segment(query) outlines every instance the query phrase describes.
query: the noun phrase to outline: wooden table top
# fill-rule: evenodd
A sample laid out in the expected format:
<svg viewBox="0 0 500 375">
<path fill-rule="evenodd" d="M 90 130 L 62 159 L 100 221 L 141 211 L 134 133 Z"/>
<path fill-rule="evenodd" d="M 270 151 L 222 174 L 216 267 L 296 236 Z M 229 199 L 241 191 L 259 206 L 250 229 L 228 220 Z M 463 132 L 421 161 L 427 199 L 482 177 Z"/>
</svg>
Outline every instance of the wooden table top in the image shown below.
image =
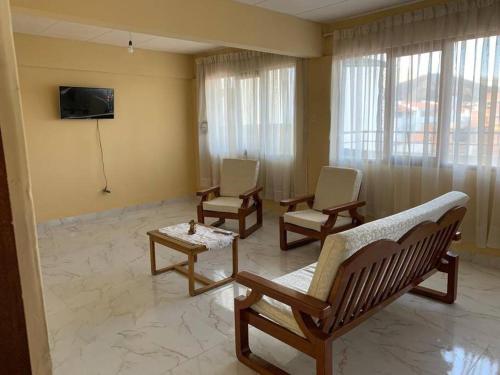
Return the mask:
<svg viewBox="0 0 500 375">
<path fill-rule="evenodd" d="M 165 246 L 187 253 L 200 253 L 208 250 L 205 245 L 195 244 L 176 237 L 165 234 L 159 231 L 158 229 L 146 232 L 150 239 Z M 214 227 L 204 224 L 197 223 L 196 225 L 200 225 L 217 230 L 218 228 Z M 235 241 L 239 238 L 239 234 L 237 233 L 231 232 Z"/>
</svg>

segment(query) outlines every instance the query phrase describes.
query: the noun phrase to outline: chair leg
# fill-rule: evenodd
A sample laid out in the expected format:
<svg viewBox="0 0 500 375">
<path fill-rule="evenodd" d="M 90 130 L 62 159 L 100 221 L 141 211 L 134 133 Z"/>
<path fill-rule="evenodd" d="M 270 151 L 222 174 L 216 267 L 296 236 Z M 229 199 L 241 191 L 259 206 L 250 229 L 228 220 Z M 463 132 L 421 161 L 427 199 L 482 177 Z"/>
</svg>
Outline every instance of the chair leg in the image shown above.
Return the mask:
<svg viewBox="0 0 500 375">
<path fill-rule="evenodd" d="M 257 206 L 257 223 L 258 227 L 261 227 L 263 223 L 263 208 L 262 201 L 258 201 L 256 202 Z"/>
<path fill-rule="evenodd" d="M 422 296 L 443 302 L 449 304 L 453 304 L 457 297 L 458 272 L 459 258 L 457 255 L 451 254 L 447 254 L 444 258 L 447 263 L 444 264 L 439 267 L 438 266 L 438 270 L 447 274 L 447 289 L 445 293 L 428 288 L 420 286 L 413 288 L 410 293 Z"/>
<path fill-rule="evenodd" d="M 332 346 L 331 342 L 327 341 L 318 344 L 316 351 L 316 375 L 333 375 L 333 365 Z"/>
<path fill-rule="evenodd" d="M 281 215 L 279 221 L 280 243 L 280 248 L 284 251 L 303 246 L 310 243 L 318 240 L 317 238 L 307 237 L 292 241 L 288 243 L 287 234 L 288 232 L 285 226 L 284 219 Z"/>
<path fill-rule="evenodd" d="M 200 205 L 197 206 L 197 218 L 199 223 L 204 223 L 203 207 L 201 203 Z"/>
<path fill-rule="evenodd" d="M 237 301 L 235 301 L 234 314 L 235 312 L 235 341 L 237 358 L 241 360 L 242 356 L 248 356 L 249 353 L 251 353 L 249 346 L 248 327 L 248 322 L 242 319 L 241 309 L 237 308 Z"/>
<path fill-rule="evenodd" d="M 262 208 L 262 204 L 257 203 L 256 210 L 256 223 L 246 229 L 246 218 L 248 214 L 241 210 L 238 214 L 239 218 L 239 230 L 240 238 L 243 239 L 247 237 L 261 227 L 263 222 Z"/>
<path fill-rule="evenodd" d="M 246 238 L 247 234 L 246 233 L 246 216 L 240 213 L 239 216 L 238 220 L 239 222 L 239 230 L 240 238 L 242 239 Z"/>
<path fill-rule="evenodd" d="M 244 316 L 244 311 L 238 307 L 238 299 L 235 299 L 234 309 L 235 317 L 235 347 L 238 360 L 260 374 L 267 375 L 288 375 L 288 373 L 280 369 L 257 355 L 253 354 L 249 346 L 248 327 L 248 322 Z"/>
<path fill-rule="evenodd" d="M 448 267 L 447 290 L 447 295 L 446 302 L 450 304 L 454 303 L 457 297 L 458 273 L 459 259 L 458 255 L 452 255 L 450 254 L 445 257 L 448 261 Z"/>
<path fill-rule="evenodd" d="M 287 232 L 285 228 L 284 227 L 284 220 L 283 216 L 280 216 L 279 221 L 280 242 L 280 246 L 281 250 L 285 251 L 288 250 L 287 243 Z"/>
<path fill-rule="evenodd" d="M 285 219 L 280 215 L 279 227 L 280 235 L 280 249 L 284 251 L 294 249 L 298 247 L 306 245 L 310 243 L 318 240 L 317 238 L 307 237 L 296 240 L 288 243 L 288 232 L 285 226 Z"/>
</svg>

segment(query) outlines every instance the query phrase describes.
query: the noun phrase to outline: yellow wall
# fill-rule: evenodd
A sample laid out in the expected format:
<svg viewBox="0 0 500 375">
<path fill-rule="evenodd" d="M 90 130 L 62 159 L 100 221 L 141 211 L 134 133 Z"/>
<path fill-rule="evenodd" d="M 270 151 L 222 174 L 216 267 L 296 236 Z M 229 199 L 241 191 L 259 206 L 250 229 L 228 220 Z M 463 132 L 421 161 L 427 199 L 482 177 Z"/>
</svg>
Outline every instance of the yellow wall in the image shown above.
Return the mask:
<svg viewBox="0 0 500 375">
<path fill-rule="evenodd" d="M 306 59 L 306 67 L 307 65 L 306 73 L 307 97 L 305 98 L 306 112 L 305 116 L 308 129 L 308 141 L 307 145 L 308 155 L 308 186 L 310 192 L 314 192 L 317 180 L 322 166 L 329 164 L 329 147 L 330 125 L 330 92 L 331 66 L 332 60 L 331 56 L 325 56 L 320 58 Z"/>
<path fill-rule="evenodd" d="M 196 142 L 194 124 L 194 93 L 193 89 L 194 65 L 192 56 L 140 50 L 131 55 L 123 48 L 80 42 L 23 35 L 16 35 L 15 40 L 18 63 L 37 222 L 60 217 L 70 216 L 185 196 L 193 192 L 196 186 L 195 157 Z M 104 185 L 96 129 L 96 121 L 92 120 L 60 120 L 58 110 L 58 85 L 102 87 L 115 88 L 115 120 L 100 120 L 106 167 L 112 194 L 107 195 L 100 192 Z"/>
</svg>

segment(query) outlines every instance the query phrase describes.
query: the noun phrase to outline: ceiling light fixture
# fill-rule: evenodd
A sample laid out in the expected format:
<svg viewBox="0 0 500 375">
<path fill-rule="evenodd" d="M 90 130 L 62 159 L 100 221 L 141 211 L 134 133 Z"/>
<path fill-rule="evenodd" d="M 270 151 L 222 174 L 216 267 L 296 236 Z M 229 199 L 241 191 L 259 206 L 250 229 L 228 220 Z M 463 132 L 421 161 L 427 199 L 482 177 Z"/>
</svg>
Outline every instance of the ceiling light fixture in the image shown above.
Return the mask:
<svg viewBox="0 0 500 375">
<path fill-rule="evenodd" d="M 130 31 L 129 34 L 129 38 L 128 47 L 128 51 L 131 55 L 132 54 L 134 53 L 134 49 L 132 39 L 132 35 Z"/>
</svg>

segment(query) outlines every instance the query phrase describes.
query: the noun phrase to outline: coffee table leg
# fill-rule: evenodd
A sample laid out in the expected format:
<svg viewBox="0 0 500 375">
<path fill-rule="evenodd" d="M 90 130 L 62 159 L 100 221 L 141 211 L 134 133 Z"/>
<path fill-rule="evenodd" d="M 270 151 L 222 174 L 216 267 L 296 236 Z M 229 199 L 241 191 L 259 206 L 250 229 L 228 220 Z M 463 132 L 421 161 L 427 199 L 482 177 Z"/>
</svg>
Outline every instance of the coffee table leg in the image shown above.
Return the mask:
<svg viewBox="0 0 500 375">
<path fill-rule="evenodd" d="M 151 270 L 151 274 L 154 275 L 156 274 L 156 264 L 155 247 L 155 243 L 150 237 L 150 252 Z"/>
<path fill-rule="evenodd" d="M 231 277 L 234 278 L 238 272 L 238 238 L 234 238 L 233 240 L 232 247 L 232 267 L 233 269 Z"/>
<path fill-rule="evenodd" d="M 189 292 L 190 296 L 196 296 L 195 289 L 194 266 L 196 255 L 188 255 L 188 272 Z"/>
</svg>

